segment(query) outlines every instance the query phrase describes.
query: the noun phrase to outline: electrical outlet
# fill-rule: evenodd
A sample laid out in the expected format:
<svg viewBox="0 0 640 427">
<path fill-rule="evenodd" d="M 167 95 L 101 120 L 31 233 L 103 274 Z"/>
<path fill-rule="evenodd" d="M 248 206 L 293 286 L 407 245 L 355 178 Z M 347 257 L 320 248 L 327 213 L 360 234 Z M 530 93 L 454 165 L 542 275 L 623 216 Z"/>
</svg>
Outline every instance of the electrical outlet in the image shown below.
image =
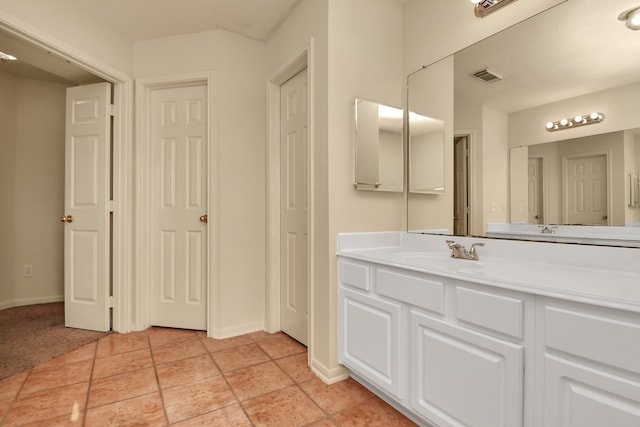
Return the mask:
<svg viewBox="0 0 640 427">
<path fill-rule="evenodd" d="M 24 278 L 32 278 L 33 276 L 33 265 L 28 264 L 23 266 L 23 274 Z"/>
</svg>

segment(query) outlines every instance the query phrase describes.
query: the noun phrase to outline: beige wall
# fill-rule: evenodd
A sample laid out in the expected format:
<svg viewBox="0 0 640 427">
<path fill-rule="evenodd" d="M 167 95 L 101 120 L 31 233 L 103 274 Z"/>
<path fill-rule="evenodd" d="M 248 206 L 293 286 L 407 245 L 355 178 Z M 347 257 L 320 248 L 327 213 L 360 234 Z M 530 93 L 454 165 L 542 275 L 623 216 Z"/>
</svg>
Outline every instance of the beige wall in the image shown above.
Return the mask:
<svg viewBox="0 0 640 427">
<path fill-rule="evenodd" d="M 18 78 L 0 73 L 0 86 L 10 85 L 11 89 L 3 93 L 0 109 L 14 120 L 7 120 L 2 129 L 9 132 L 2 137 L 2 195 L 8 197 L 0 210 L 1 249 L 0 266 L 3 275 L 0 284 L 0 308 L 43 302 L 63 300 L 63 228 L 59 220 L 64 208 L 64 137 L 65 115 L 65 85 L 38 80 Z M 33 278 L 23 278 L 23 267 L 28 264 L 33 266 Z"/>
<path fill-rule="evenodd" d="M 260 329 L 264 328 L 265 306 L 265 133 L 265 44 L 221 30 L 217 30 L 138 42 L 135 46 L 135 78 L 179 75 L 192 72 L 214 71 L 212 126 L 212 148 L 215 159 L 210 167 L 212 172 L 209 192 L 210 202 L 216 211 L 209 212 L 210 226 L 215 227 L 210 257 L 216 269 L 211 272 L 214 303 L 209 310 L 214 319 L 215 330 L 209 332 L 218 338 Z"/>
<path fill-rule="evenodd" d="M 2 132 L 0 139 L 0 194 L 2 198 L 0 205 L 0 309 L 10 306 L 15 304 L 9 302 L 14 300 L 15 288 L 15 279 L 14 256 L 15 233 L 13 225 L 14 219 L 15 190 L 16 172 L 15 168 L 16 146 L 15 142 L 16 122 L 16 92 L 15 77 L 0 71 L 0 121 L 0 128 Z"/>
</svg>

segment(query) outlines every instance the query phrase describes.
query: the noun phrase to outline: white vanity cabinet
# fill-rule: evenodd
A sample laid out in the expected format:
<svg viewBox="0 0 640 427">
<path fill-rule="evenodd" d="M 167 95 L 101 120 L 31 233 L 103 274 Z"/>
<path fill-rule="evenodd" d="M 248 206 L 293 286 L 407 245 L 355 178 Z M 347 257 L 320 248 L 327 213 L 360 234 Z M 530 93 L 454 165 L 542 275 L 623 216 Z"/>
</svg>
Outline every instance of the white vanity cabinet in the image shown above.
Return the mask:
<svg viewBox="0 0 640 427">
<path fill-rule="evenodd" d="M 621 427 L 640 427 L 640 318 L 638 314 L 583 304 L 563 302 L 546 298 L 539 298 L 537 307 L 538 339 L 537 364 L 541 375 L 537 379 L 537 396 L 543 408 L 537 414 L 537 425 L 548 427 L 567 427 L 571 426 L 590 427 L 612 426 Z"/>
<path fill-rule="evenodd" d="M 375 387 L 416 420 L 440 426 L 516 427 L 524 425 L 524 359 L 527 330 L 533 328 L 533 298 L 515 292 L 499 291 L 434 275 L 419 273 L 372 263 L 340 259 L 339 334 L 339 361 L 352 370 L 355 377 Z"/>
<path fill-rule="evenodd" d="M 640 427 L 640 267 L 637 249 L 541 243 L 535 245 L 498 239 L 486 244 L 478 261 L 451 258 L 445 249 L 447 237 L 388 232 L 339 235 L 339 336 L 339 357 L 355 378 L 420 424 L 446 427 Z M 477 239 L 455 237 L 466 248 Z"/>
<path fill-rule="evenodd" d="M 369 382 L 399 401 L 403 399 L 404 381 L 403 362 L 405 341 L 403 333 L 400 303 L 381 298 L 369 291 L 371 287 L 371 267 L 367 265 L 343 260 L 340 265 L 340 275 L 339 322 L 341 326 L 339 332 L 339 361 L 364 377 Z"/>
</svg>

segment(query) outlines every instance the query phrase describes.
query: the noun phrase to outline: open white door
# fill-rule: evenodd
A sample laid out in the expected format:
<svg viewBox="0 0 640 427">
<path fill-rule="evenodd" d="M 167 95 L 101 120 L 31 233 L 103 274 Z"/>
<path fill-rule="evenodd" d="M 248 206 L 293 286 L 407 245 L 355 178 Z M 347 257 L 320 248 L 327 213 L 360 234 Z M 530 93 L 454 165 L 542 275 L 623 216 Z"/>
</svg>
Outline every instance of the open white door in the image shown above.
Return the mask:
<svg viewBox="0 0 640 427">
<path fill-rule="evenodd" d="M 281 330 L 305 345 L 308 343 L 308 297 L 309 293 L 308 262 L 309 229 L 308 210 L 308 159 L 309 153 L 308 122 L 307 72 L 306 68 L 281 86 L 281 249 Z"/>
<path fill-rule="evenodd" d="M 65 214 L 61 219 L 65 224 L 64 238 L 65 302 L 65 326 L 100 331 L 110 331 L 109 300 L 109 252 L 110 144 L 110 118 L 109 109 L 111 94 L 111 86 L 108 82 L 67 88 L 66 109 L 65 176 Z"/>
</svg>

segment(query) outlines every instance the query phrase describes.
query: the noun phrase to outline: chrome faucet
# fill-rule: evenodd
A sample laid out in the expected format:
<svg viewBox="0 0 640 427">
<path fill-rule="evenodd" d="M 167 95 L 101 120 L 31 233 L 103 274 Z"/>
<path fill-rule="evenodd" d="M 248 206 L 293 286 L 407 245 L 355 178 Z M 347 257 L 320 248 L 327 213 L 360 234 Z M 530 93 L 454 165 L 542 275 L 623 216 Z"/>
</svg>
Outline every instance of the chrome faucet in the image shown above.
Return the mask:
<svg viewBox="0 0 640 427">
<path fill-rule="evenodd" d="M 451 240 L 446 240 L 446 243 L 451 251 L 451 257 L 455 258 L 471 260 L 479 260 L 476 248 L 477 246 L 483 247 L 485 243 L 473 243 L 468 251 L 463 245 Z"/>
<path fill-rule="evenodd" d="M 557 229 L 557 226 L 552 226 L 550 227 L 546 225 L 541 225 L 537 227 L 540 228 L 542 234 L 554 234 L 556 229 Z"/>
</svg>

